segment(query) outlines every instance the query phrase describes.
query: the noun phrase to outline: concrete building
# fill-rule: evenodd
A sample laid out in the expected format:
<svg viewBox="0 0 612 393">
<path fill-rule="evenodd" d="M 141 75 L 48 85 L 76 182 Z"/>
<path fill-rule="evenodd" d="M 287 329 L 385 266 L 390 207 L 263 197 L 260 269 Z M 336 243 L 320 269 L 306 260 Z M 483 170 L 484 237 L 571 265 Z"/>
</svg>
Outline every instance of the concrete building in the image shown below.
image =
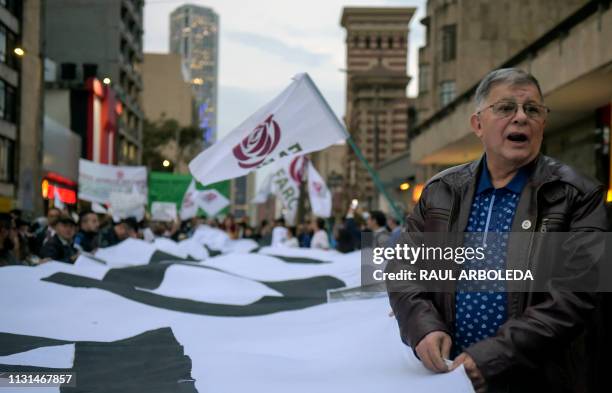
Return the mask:
<svg viewBox="0 0 612 393">
<path fill-rule="evenodd" d="M 551 108 L 544 136 L 543 152 L 574 166 L 583 173 L 610 185 L 610 105 L 612 97 L 612 10 L 607 1 L 581 1 L 575 9 L 566 8 L 567 14 L 556 23 L 537 35 L 526 45 L 511 53 L 505 58 L 487 59 L 491 67 L 484 69 L 458 92 L 452 101 L 419 123 L 413 133 L 410 152 L 412 161 L 419 164 L 418 180 L 424 181 L 441 168 L 473 160 L 482 154 L 481 142 L 475 137 L 469 125 L 469 117 L 475 111 L 474 95 L 478 80 L 491 69 L 505 67 L 517 67 L 531 72 L 540 82 L 546 105 Z M 577 2 L 543 2 L 526 2 L 525 7 L 533 7 L 525 14 L 537 14 L 535 8 L 541 7 L 540 13 L 550 12 L 554 14 L 565 5 L 576 5 Z M 508 21 L 490 16 L 456 28 L 460 31 L 484 31 L 484 25 L 491 27 L 496 22 L 505 26 Z M 463 57 L 462 48 L 457 46 L 457 59 Z M 499 8 L 513 7 L 509 1 Z M 467 2 L 458 2 L 456 6 L 461 7 Z M 470 14 L 466 8 L 460 14 Z M 500 32 L 504 31 L 500 27 L 493 30 Z M 433 16 L 429 23 L 434 24 Z M 437 51 L 433 47 L 427 50 Z"/>
<path fill-rule="evenodd" d="M 7 211 L 13 208 L 19 208 L 27 212 L 38 214 L 42 212 L 42 201 L 39 193 L 41 177 L 42 146 L 42 68 L 40 40 L 41 12 L 41 0 L 27 0 L 25 1 L 8 1 L 0 2 L 0 211 Z"/>
<path fill-rule="evenodd" d="M 191 127 L 196 125 L 196 119 L 194 113 L 194 96 L 190 85 L 183 80 L 182 73 L 182 61 L 180 56 L 176 54 L 145 54 L 142 66 L 142 73 L 144 89 L 142 96 L 142 102 L 146 120 L 152 123 L 162 124 L 164 120 L 175 120 L 180 127 Z M 181 173 L 189 173 L 188 164 L 202 149 L 202 143 L 191 144 L 185 148 L 179 149 L 175 138 L 157 149 L 161 156 L 168 159 L 172 163 L 174 172 Z M 143 137 L 147 137 L 145 130 Z"/>
<path fill-rule="evenodd" d="M 214 143 L 217 137 L 217 112 L 219 44 L 218 40 L 219 28 L 219 17 L 212 9 L 188 4 L 177 8 L 170 14 L 170 52 L 180 55 L 182 59 L 183 73 L 184 80 L 191 84 L 195 97 L 197 123 L 203 132 L 203 139 L 206 145 Z"/>
<path fill-rule="evenodd" d="M 426 16 L 420 21 L 426 28 L 426 44 L 419 49 L 419 93 L 416 101 L 417 123 L 423 122 L 452 101 L 460 94 L 477 82 L 488 72 L 537 39 L 585 2 L 585 0 L 545 0 L 539 1 L 517 0 L 498 0 L 493 3 L 486 0 L 428 0 L 426 8 Z"/>
<path fill-rule="evenodd" d="M 94 77 L 110 85 L 123 110 L 118 113 L 117 126 L 118 131 L 112 147 L 115 152 L 115 159 L 118 164 L 139 164 L 141 160 L 143 113 L 141 109 L 141 93 L 143 84 L 138 65 L 143 61 L 142 45 L 144 0 L 94 0 L 86 2 L 79 0 L 54 0 L 45 2 L 45 34 L 46 56 L 56 62 L 59 67 L 58 82 L 68 86 L 84 86 Z"/>
<path fill-rule="evenodd" d="M 406 87 L 410 79 L 407 75 L 408 25 L 415 11 L 415 8 L 405 8 L 345 7 L 340 23 L 346 29 L 347 65 L 347 87 L 345 121 L 348 130 L 368 161 L 375 167 L 387 158 L 405 151 L 408 146 L 408 110 L 410 102 L 406 95 Z M 357 198 L 366 209 L 377 209 L 378 197 L 371 177 L 352 151 L 348 151 L 346 163 L 346 189 L 350 191 L 350 199 Z"/>
<path fill-rule="evenodd" d="M 142 94 L 142 105 L 146 119 L 152 122 L 163 119 L 174 119 L 182 126 L 190 126 L 194 124 L 193 103 L 193 97 L 190 86 L 183 80 L 181 72 L 181 59 L 179 55 L 173 54 L 164 54 L 144 53 L 144 61 L 141 68 L 144 90 Z"/>
</svg>

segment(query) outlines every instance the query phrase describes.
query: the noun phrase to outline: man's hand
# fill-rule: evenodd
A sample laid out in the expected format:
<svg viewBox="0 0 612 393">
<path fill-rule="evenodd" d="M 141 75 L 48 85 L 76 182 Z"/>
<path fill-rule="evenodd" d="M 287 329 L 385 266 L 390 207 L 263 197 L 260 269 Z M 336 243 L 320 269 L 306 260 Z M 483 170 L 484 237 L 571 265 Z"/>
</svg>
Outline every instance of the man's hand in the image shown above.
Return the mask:
<svg viewBox="0 0 612 393">
<path fill-rule="evenodd" d="M 447 372 L 449 369 L 444 360 L 449 358 L 452 342 L 450 336 L 446 333 L 442 331 L 434 331 L 426 335 L 417 345 L 415 349 L 416 353 L 423 363 L 426 368 L 437 373 Z"/>
<path fill-rule="evenodd" d="M 456 357 L 449 370 L 453 370 L 463 364 L 465 370 L 472 383 L 476 393 L 482 393 L 486 392 L 487 387 L 486 382 L 483 376 L 471 356 L 464 352 Z"/>
</svg>

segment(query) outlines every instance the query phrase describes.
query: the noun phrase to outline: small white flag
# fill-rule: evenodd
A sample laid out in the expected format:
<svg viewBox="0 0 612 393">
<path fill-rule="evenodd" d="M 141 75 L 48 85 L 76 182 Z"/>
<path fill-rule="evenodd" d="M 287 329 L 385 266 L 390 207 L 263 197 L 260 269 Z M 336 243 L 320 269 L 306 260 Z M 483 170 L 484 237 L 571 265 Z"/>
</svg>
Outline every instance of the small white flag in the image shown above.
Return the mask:
<svg viewBox="0 0 612 393">
<path fill-rule="evenodd" d="M 131 193 L 121 192 L 110 192 L 110 211 L 115 221 L 118 221 L 130 217 L 134 217 L 140 222 L 144 217 L 145 213 L 146 197 L 133 188 Z"/>
<path fill-rule="evenodd" d="M 194 178 L 192 180 L 183 197 L 181 206 L 180 211 L 180 219 L 183 221 L 191 218 L 196 216 L 197 214 L 198 207 L 196 203 L 196 200 L 198 192 L 196 189 L 196 183 Z"/>
<path fill-rule="evenodd" d="M 170 222 L 176 220 L 177 216 L 177 211 L 175 202 L 153 202 L 151 205 L 151 220 L 156 221 Z"/>
<path fill-rule="evenodd" d="M 205 211 L 208 217 L 213 217 L 230 204 L 230 201 L 223 195 L 213 188 L 208 190 L 199 191 L 197 199 L 197 204 L 201 209 Z"/>
<path fill-rule="evenodd" d="M 256 169 L 290 156 L 301 155 L 311 152 L 321 150 L 339 141 L 347 138 L 348 134 L 343 126 L 308 75 L 304 73 L 295 76 L 292 83 L 279 95 L 247 119 L 224 138 L 201 153 L 189 163 L 189 168 L 194 177 L 203 184 L 209 184 L 228 179 L 243 176 Z"/>
<path fill-rule="evenodd" d="M 313 213 L 317 216 L 327 218 L 331 216 L 332 204 L 332 198 L 331 193 L 320 175 L 316 170 L 310 161 L 308 164 L 308 188 L 310 203 Z"/>
<path fill-rule="evenodd" d="M 62 200 L 61 199 L 59 192 L 58 187 L 55 186 L 53 187 L 54 191 L 54 207 L 61 210 L 64 209 L 65 206 Z"/>
</svg>

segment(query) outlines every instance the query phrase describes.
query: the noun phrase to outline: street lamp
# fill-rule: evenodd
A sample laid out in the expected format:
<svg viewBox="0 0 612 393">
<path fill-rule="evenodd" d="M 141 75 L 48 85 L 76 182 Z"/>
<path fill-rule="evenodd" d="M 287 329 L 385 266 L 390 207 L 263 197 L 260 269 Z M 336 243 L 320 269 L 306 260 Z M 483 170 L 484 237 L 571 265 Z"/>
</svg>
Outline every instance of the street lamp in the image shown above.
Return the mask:
<svg viewBox="0 0 612 393">
<path fill-rule="evenodd" d="M 17 56 L 22 57 L 26 54 L 25 53 L 24 49 L 20 47 L 16 47 L 14 50 L 14 52 Z"/>
<path fill-rule="evenodd" d="M 109 77 L 105 77 L 103 80 L 103 82 L 105 85 L 109 85 L 111 83 L 111 79 Z"/>
<path fill-rule="evenodd" d="M 165 159 L 162 163 L 162 166 L 166 168 L 170 166 L 170 161 L 166 159 L 166 161 Z"/>
</svg>

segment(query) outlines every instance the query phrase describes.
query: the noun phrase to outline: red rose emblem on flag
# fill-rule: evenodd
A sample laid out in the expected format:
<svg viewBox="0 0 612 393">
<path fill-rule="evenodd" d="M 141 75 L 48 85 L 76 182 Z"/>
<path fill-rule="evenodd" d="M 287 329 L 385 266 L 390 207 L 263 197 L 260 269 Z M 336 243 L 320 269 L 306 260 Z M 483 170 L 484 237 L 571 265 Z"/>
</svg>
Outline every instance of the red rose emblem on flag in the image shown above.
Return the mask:
<svg viewBox="0 0 612 393">
<path fill-rule="evenodd" d="M 296 183 L 300 184 L 304 176 L 307 160 L 306 156 L 298 156 L 291 161 L 289 168 L 290 176 Z"/>
<path fill-rule="evenodd" d="M 273 115 L 270 115 L 264 122 L 259 125 L 246 137 L 237 145 L 233 148 L 232 152 L 238 161 L 238 165 L 242 168 L 252 168 L 257 166 L 262 163 L 265 159 L 276 147 L 280 141 L 281 131 L 280 127 L 277 122 L 273 120 Z"/>
<path fill-rule="evenodd" d="M 212 192 L 208 192 L 203 195 L 203 200 L 208 203 L 212 202 L 213 201 L 217 198 L 217 196 L 216 194 Z"/>
<path fill-rule="evenodd" d="M 323 188 L 323 185 L 319 182 L 315 182 L 317 181 L 313 182 L 313 187 L 315 191 L 318 195 L 321 195 L 321 192 Z"/>
</svg>

